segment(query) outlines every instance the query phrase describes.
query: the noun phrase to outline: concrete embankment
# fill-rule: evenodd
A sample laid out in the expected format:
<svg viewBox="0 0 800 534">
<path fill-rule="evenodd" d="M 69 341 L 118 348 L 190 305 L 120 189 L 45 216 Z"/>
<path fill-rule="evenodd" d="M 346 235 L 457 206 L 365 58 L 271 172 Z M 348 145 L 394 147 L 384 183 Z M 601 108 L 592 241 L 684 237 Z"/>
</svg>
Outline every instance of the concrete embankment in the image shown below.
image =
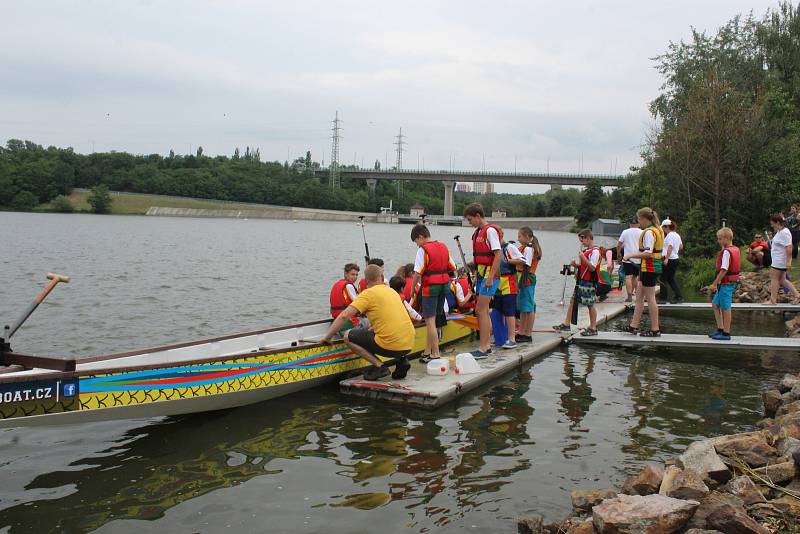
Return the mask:
<svg viewBox="0 0 800 534">
<path fill-rule="evenodd" d="M 276 206 L 262 209 L 207 209 L 160 207 L 152 207 L 147 210 L 146 215 L 151 216 L 182 217 L 211 218 L 265 219 L 317 220 L 338 221 L 358 221 L 361 216 L 368 222 L 384 222 L 381 215 L 373 213 L 338 211 L 307 208 L 285 207 Z"/>
</svg>

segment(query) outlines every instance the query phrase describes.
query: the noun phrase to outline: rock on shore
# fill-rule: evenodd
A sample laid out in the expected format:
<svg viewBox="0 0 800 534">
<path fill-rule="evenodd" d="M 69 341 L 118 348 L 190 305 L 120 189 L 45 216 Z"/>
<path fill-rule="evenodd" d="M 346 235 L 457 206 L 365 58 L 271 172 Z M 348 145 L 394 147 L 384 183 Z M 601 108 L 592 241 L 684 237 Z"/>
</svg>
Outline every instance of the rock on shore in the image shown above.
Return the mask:
<svg viewBox="0 0 800 534">
<path fill-rule="evenodd" d="M 518 523 L 518 532 L 528 534 L 665 534 L 675 532 L 689 534 L 716 533 L 770 534 L 780 532 L 800 532 L 800 375 L 786 374 L 776 388 L 763 393 L 766 418 L 758 423 L 760 430 L 706 439 L 690 444 L 684 453 L 662 465 L 649 463 L 636 474 L 627 478 L 619 491 L 609 490 L 578 489 L 570 493 L 574 512 L 562 521 L 547 524 L 539 515 L 521 518 Z"/>
</svg>

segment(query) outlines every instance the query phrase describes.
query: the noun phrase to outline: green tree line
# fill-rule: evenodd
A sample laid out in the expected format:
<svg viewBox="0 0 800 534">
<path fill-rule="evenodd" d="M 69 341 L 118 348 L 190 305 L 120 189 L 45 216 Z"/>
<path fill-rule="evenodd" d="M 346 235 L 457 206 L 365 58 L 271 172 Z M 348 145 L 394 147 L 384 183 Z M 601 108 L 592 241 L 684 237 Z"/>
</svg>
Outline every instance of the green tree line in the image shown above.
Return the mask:
<svg viewBox="0 0 800 534">
<path fill-rule="evenodd" d="M 389 180 L 379 180 L 374 196 L 370 193 L 364 180 L 352 180 L 345 176 L 341 177 L 341 188 L 334 191 L 329 187 L 328 178 L 316 178 L 312 170 L 320 168 L 309 153 L 293 162 L 262 162 L 259 151 L 246 148 L 244 154 L 237 148 L 232 156 L 205 156 L 201 147 L 195 155 L 178 155 L 171 151 L 167 158 L 158 154 L 138 155 L 122 152 L 79 154 L 71 148 L 44 147 L 33 142 L 13 139 L 0 149 L 0 207 L 29 211 L 41 204 L 69 194 L 74 187 L 87 188 L 102 186 L 113 191 L 156 194 L 339 210 L 375 212 L 392 201 L 395 209 L 407 213 L 414 204 L 421 204 L 429 214 L 442 214 L 444 191 L 440 182 L 405 181 L 400 196 L 396 182 Z M 512 216 L 574 216 L 581 196 L 577 190 L 564 190 L 538 195 L 491 194 L 483 196 L 461 193 L 456 193 L 455 206 L 458 211 L 467 203 L 478 200 L 485 202 L 487 209 L 502 207 Z M 69 211 L 62 198 L 53 207 L 59 211 Z"/>
</svg>

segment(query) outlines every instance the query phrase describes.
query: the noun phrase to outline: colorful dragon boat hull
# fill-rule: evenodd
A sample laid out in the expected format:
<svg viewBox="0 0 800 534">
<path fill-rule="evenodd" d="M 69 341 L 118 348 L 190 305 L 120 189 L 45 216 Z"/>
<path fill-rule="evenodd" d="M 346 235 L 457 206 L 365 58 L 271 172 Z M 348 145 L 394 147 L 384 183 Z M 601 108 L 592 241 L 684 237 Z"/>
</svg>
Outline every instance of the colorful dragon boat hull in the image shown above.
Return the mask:
<svg viewBox="0 0 800 534">
<path fill-rule="evenodd" d="M 57 372 L 43 368 L 6 368 L 0 375 L 0 427 L 29 426 L 172 415 L 225 409 L 263 401 L 319 385 L 364 368 L 367 362 L 351 352 L 343 343 L 323 344 L 313 341 L 321 338 L 330 322 L 321 321 L 312 323 L 119 354 L 75 359 L 73 372 Z M 473 332 L 469 321 L 461 316 L 451 316 L 442 331 L 442 344 L 448 344 L 465 338 Z M 426 344 L 425 327 L 418 327 L 413 354 L 421 352 Z"/>
</svg>

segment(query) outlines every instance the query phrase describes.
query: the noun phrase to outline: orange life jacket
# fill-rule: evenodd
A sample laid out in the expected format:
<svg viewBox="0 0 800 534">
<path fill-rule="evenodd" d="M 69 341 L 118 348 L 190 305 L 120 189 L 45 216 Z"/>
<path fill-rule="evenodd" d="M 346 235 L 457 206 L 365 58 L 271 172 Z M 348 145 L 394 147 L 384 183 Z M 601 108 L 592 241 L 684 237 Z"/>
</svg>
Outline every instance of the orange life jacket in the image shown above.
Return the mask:
<svg viewBox="0 0 800 534">
<path fill-rule="evenodd" d="M 491 266 L 494 260 L 494 254 L 488 241 L 487 233 L 489 228 L 494 228 L 498 234 L 499 242 L 503 243 L 503 234 L 501 229 L 497 226 L 491 223 L 475 230 L 472 237 L 473 247 L 473 254 L 474 260 L 477 265 L 482 265 Z"/>
<path fill-rule="evenodd" d="M 721 268 L 723 255 L 726 249 L 730 255 L 730 260 L 726 275 L 722 278 L 721 283 L 729 283 L 738 282 L 740 278 L 741 260 L 739 247 L 729 246 L 719 252 L 716 261 L 716 272 L 718 273 L 723 269 Z"/>
<path fill-rule="evenodd" d="M 334 284 L 330 293 L 330 311 L 333 318 L 335 318 L 351 304 L 352 300 L 346 289 L 347 285 L 351 284 L 347 279 L 341 279 Z"/>
<path fill-rule="evenodd" d="M 423 243 L 421 246 L 425 252 L 426 259 L 424 270 L 422 274 L 422 287 L 428 287 L 434 285 L 447 284 L 450 280 L 452 271 L 450 267 L 450 256 L 448 247 L 445 244 L 435 241 Z"/>
</svg>

